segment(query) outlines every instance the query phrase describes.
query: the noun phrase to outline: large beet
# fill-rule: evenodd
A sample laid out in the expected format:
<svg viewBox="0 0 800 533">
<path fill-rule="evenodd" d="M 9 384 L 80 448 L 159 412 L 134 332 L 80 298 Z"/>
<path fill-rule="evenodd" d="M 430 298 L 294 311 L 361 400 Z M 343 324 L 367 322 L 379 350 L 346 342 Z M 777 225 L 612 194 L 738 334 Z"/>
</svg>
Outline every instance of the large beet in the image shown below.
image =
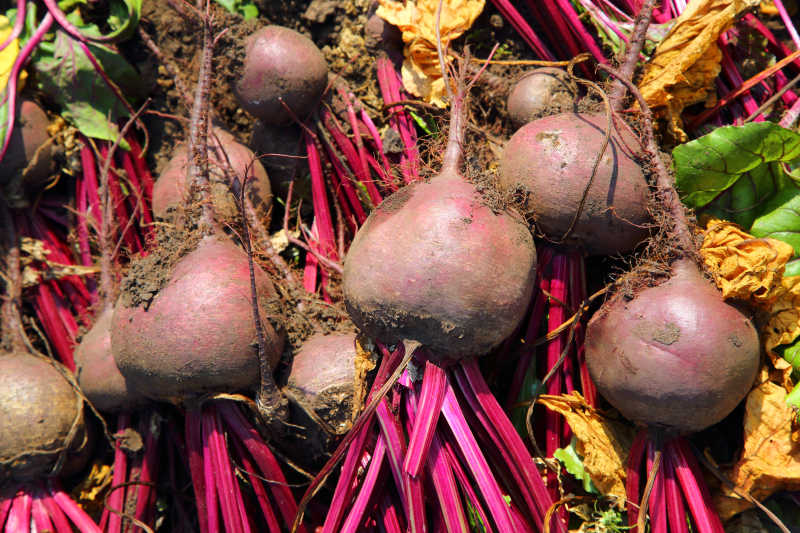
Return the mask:
<svg viewBox="0 0 800 533">
<path fill-rule="evenodd" d="M 443 173 L 429 182 L 409 185 L 387 198 L 369 217 L 354 239 L 345 261 L 343 282 L 346 305 L 352 319 L 367 335 L 388 343 L 409 339 L 417 340 L 439 354 L 455 358 L 475 356 L 487 353 L 511 334 L 521 319 L 530 300 L 535 276 L 536 254 L 531 235 L 522 220 L 507 213 L 494 211 L 488 207 L 474 186 L 458 176 L 449 176 Z"/>
<path fill-rule="evenodd" d="M 660 285 L 642 290 L 632 299 L 619 295 L 603 307 L 589 322 L 585 339 L 586 362 L 600 393 L 628 418 L 635 421 L 680 432 L 693 432 L 714 424 L 729 414 L 748 392 L 755 378 L 759 364 L 759 342 L 757 333 L 750 320 L 734 307 L 725 303 L 717 289 L 705 279 L 692 262 L 684 260 L 675 264 L 671 278 Z"/>
<path fill-rule="evenodd" d="M 302 34 L 285 27 L 270 25 L 258 30 L 247 38 L 243 72 L 235 87 L 235 93 L 243 108 L 266 123 L 275 124 L 289 123 L 293 119 L 292 114 L 286 111 L 284 105 L 293 111 L 295 116 L 302 118 L 309 113 L 318 102 L 327 84 L 327 65 L 321 52 L 313 42 Z"/>
<path fill-rule="evenodd" d="M 272 202 L 272 194 L 270 181 L 263 166 L 250 149 L 235 140 L 231 134 L 219 129 L 214 129 L 215 136 L 209 138 L 209 178 L 215 215 L 222 221 L 232 223 L 239 220 L 241 215 L 235 197 L 232 193 L 230 180 L 235 176 L 241 181 L 248 180 L 248 197 L 259 215 L 267 226 Z M 185 198 L 189 191 L 186 176 L 188 161 L 188 148 L 184 145 L 180 145 L 175 148 L 172 157 L 161 173 L 153 188 L 153 212 L 157 217 L 164 218 L 168 217 L 168 209 L 185 205 Z M 234 174 L 224 171 L 228 168 L 229 162 Z"/>
<path fill-rule="evenodd" d="M 171 399 L 211 392 L 228 392 L 258 386 L 260 376 L 247 255 L 233 244 L 210 236 L 203 239 L 195 250 L 181 259 L 175 267 L 168 282 L 153 298 L 149 305 L 129 307 L 121 298 L 113 314 L 111 330 L 112 351 L 118 367 L 133 388 L 152 399 Z M 256 266 L 255 276 L 263 316 L 267 316 L 265 308 L 277 295 L 267 275 Z M 266 354 L 275 363 L 283 350 L 283 339 L 265 319 Z"/>
<path fill-rule="evenodd" d="M 74 355 L 78 383 L 89 401 L 99 410 L 111 412 L 132 409 L 146 402 L 145 398 L 131 389 L 127 382 L 118 369 L 111 350 L 111 323 L 113 308 L 109 308 L 101 312 L 92 328 L 83 337 L 80 344 L 76 347 Z"/>
<path fill-rule="evenodd" d="M 0 425 L 0 486 L 3 479 L 34 479 L 45 475 L 55 464 L 62 450 L 76 451 L 76 445 L 85 444 L 85 428 L 83 416 L 83 402 L 76 392 L 51 362 L 25 352 L 0 353 L 0 404 L 2 408 L 2 421 Z"/>
<path fill-rule="evenodd" d="M 601 115 L 567 113 L 541 118 L 520 128 L 507 143 L 500 161 L 499 185 L 506 190 L 527 192 L 527 207 L 538 228 L 550 239 L 560 240 L 569 229 L 589 181 L 596 158 L 602 147 L 606 124 L 605 117 Z M 632 249 L 647 237 L 647 227 L 650 222 L 648 207 L 649 190 L 641 167 L 636 161 L 637 140 L 612 126 L 612 135 L 593 180 L 579 218 L 565 243 L 581 247 L 589 254 L 608 255 Z"/>
</svg>

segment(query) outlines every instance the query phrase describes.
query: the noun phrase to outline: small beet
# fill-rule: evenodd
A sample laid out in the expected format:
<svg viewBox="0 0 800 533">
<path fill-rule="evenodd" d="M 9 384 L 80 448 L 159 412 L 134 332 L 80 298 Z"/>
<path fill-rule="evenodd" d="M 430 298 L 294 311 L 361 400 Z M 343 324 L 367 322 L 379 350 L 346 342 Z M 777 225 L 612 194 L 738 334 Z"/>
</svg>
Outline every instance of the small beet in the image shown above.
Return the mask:
<svg viewBox="0 0 800 533">
<path fill-rule="evenodd" d="M 606 124 L 604 116 L 579 113 L 567 113 L 541 118 L 520 128 L 507 143 L 500 161 L 499 184 L 505 190 L 523 192 L 526 196 L 526 206 L 538 229 L 550 239 L 559 242 L 569 230 L 592 174 L 593 166 L 603 144 Z M 609 255 L 631 250 L 646 238 L 651 221 L 648 209 L 649 190 L 642 167 L 636 162 L 638 141 L 632 136 L 612 126 L 612 135 L 592 182 L 575 226 L 566 238 L 564 244 L 581 248 L 590 255 Z"/>
<path fill-rule="evenodd" d="M 323 54 L 312 41 L 300 33 L 285 27 L 271 25 L 257 30 L 246 41 L 243 72 L 235 87 L 236 96 L 244 109 L 264 122 L 272 124 L 284 124 L 293 121 L 292 114 L 301 119 L 311 112 L 319 101 L 328 81 L 328 69 Z M 287 112 L 284 105 L 291 109 L 292 113 Z"/>
<path fill-rule="evenodd" d="M 111 349 L 111 323 L 113 308 L 106 308 L 97 318 L 94 325 L 83 337 L 80 344 L 76 347 L 74 355 L 77 371 L 77 379 L 80 386 L 87 398 L 98 410 L 106 412 L 114 412 L 122 410 L 129 410 L 139 406 L 146 402 L 145 398 L 131 389 L 117 367 Z"/>
<path fill-rule="evenodd" d="M 292 400 L 292 421 L 303 428 L 303 445 L 295 456 L 304 464 L 313 464 L 326 456 L 330 452 L 338 437 L 346 433 L 354 421 L 354 405 L 357 387 L 366 392 L 365 383 L 357 383 L 355 334 L 343 334 L 317 335 L 306 340 L 294 356 L 286 389 Z M 319 424 L 309 415 L 309 411 L 324 422 L 327 428 Z"/>
<path fill-rule="evenodd" d="M 402 33 L 399 28 L 391 24 L 376 14 L 372 14 L 368 19 L 364 27 L 364 39 L 367 49 L 374 52 L 379 51 L 402 51 L 403 44 L 402 37 Z"/>
<path fill-rule="evenodd" d="M 659 285 L 641 290 L 631 300 L 620 294 L 604 306 L 588 323 L 585 344 L 587 366 L 600 393 L 625 416 L 634 421 L 683 433 L 698 431 L 718 422 L 728 415 L 750 390 L 758 371 L 760 356 L 758 335 L 751 321 L 734 307 L 724 302 L 719 292 L 699 271 L 692 261 L 683 260 L 674 264 L 671 278 Z"/>
<path fill-rule="evenodd" d="M 149 305 L 129 307 L 123 297 L 117 305 L 112 318 L 111 335 L 112 349 L 117 366 L 133 388 L 149 398 L 169 400 L 213 392 L 229 392 L 256 387 L 259 383 L 260 372 L 247 255 L 232 243 L 211 236 L 203 238 L 196 249 L 179 260 L 172 272 L 168 282 L 153 298 Z M 264 320 L 266 355 L 274 366 L 283 351 L 283 336 L 278 334 L 268 321 Z M 263 317 L 266 309 L 276 296 L 275 290 L 267 275 L 256 265 L 255 278 Z"/>
<path fill-rule="evenodd" d="M 507 111 L 512 122 L 517 128 L 531 121 L 548 114 L 555 114 L 572 111 L 578 93 L 565 70 L 554 68 L 539 68 L 525 74 L 512 88 L 507 99 Z"/>
<path fill-rule="evenodd" d="M 8 477 L 21 480 L 39 478 L 48 473 L 57 462 L 60 452 L 64 449 L 77 452 L 77 446 L 85 443 L 85 428 L 83 414 L 83 402 L 71 385 L 50 361 L 25 353 L 0 353 L 0 404 L 3 412 L 0 427 L 0 479 Z M 77 425 L 74 432 L 70 434 L 73 425 Z"/>
<path fill-rule="evenodd" d="M 53 169 L 53 147 L 47 130 L 49 125 L 48 117 L 40 106 L 31 100 L 22 98 L 18 103 L 17 113 L 15 126 L 5 155 L 0 163 L 0 186 L 6 186 L 13 181 L 20 180 L 16 186 L 23 191 L 35 191 L 47 182 Z"/>
<path fill-rule="evenodd" d="M 215 137 L 209 137 L 209 176 L 215 213 L 221 221 L 232 223 L 241 219 L 238 205 L 230 187 L 230 180 L 234 175 L 242 182 L 247 177 L 249 198 L 259 216 L 268 224 L 272 200 L 272 193 L 269 177 L 261 164 L 250 149 L 235 140 L 232 135 L 219 129 L 214 129 Z M 185 205 L 185 198 L 189 188 L 186 182 L 186 173 L 188 162 L 188 148 L 184 145 L 179 145 L 174 151 L 173 156 L 161 173 L 153 188 L 153 213 L 161 219 L 169 217 L 169 209 Z M 227 171 L 229 161 L 234 172 L 233 176 Z"/>
</svg>

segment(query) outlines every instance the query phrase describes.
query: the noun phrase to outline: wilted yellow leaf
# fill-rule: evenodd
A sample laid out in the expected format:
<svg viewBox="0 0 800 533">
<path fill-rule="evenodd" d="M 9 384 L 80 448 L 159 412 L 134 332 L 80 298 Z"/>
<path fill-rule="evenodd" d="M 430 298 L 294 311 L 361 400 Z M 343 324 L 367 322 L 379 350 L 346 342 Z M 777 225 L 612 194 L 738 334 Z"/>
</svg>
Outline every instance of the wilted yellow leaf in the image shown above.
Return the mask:
<svg viewBox="0 0 800 533">
<path fill-rule="evenodd" d="M 707 225 L 700 253 L 706 266 L 711 272 L 724 297 L 745 301 L 757 306 L 768 309 L 786 292 L 781 282 L 785 266 L 794 253 L 790 245 L 782 241 L 767 238 L 761 239 L 753 237 L 734 224 L 719 220 L 711 220 Z"/>
<path fill-rule="evenodd" d="M 14 39 L 7 47 L 0 52 L 0 91 L 4 90 L 6 86 L 14 63 L 19 52 L 18 39 Z M 13 26 L 7 17 L 0 15 L 0 43 L 4 42 L 12 32 Z"/>
<path fill-rule="evenodd" d="M 23 254 L 21 261 L 23 265 L 23 287 L 29 287 L 39 284 L 42 279 L 60 279 L 64 277 L 91 275 L 99 272 L 99 267 L 93 266 L 71 265 L 54 262 L 47 259 L 50 251 L 46 249 L 42 241 L 27 237 L 22 237 L 20 247 Z M 42 269 L 34 267 L 33 262 L 45 263 L 47 269 Z"/>
<path fill-rule="evenodd" d="M 787 393 L 783 387 L 768 381 L 752 390 L 746 400 L 744 424 L 744 448 L 741 456 L 728 476 L 740 492 L 748 492 L 759 501 L 778 491 L 785 490 L 800 490 L 800 446 L 792 430 L 792 408 L 785 404 Z M 723 486 L 721 494 L 717 496 L 717 508 L 724 521 L 752 505 L 728 488 Z"/>
<path fill-rule="evenodd" d="M 107 489 L 111 486 L 113 473 L 112 466 L 98 462 L 94 462 L 87 476 L 77 485 L 73 491 L 73 495 L 82 508 L 89 513 L 94 513 L 104 510 L 104 500 Z"/>
<path fill-rule="evenodd" d="M 779 380 L 788 391 L 794 386 L 790 376 L 792 371 L 791 364 L 776 353 L 775 348 L 782 345 L 793 343 L 800 335 L 800 276 L 783 278 L 782 283 L 785 292 L 771 307 L 767 323 L 763 330 L 763 338 L 766 351 L 773 365 L 780 375 Z"/>
<path fill-rule="evenodd" d="M 719 36 L 731 26 L 739 14 L 759 4 L 761 0 L 692 0 L 678 18 L 668 35 L 658 46 L 654 55 L 645 67 L 644 76 L 640 84 L 641 92 L 650 107 L 658 114 L 666 118 L 672 134 L 682 143 L 688 139 L 682 129 L 680 114 L 686 106 L 705 101 L 708 108 L 715 103 L 714 80 L 720 72 L 721 52 L 716 43 Z"/>
<path fill-rule="evenodd" d="M 614 496 L 620 501 L 626 501 L 625 479 L 626 462 L 635 431 L 629 426 L 609 419 L 587 404 L 582 396 L 577 391 L 571 394 L 558 396 L 544 395 L 539 397 L 538 401 L 550 409 L 564 416 L 577 440 L 576 451 L 583 459 L 584 467 L 595 485 L 603 494 Z"/>
<path fill-rule="evenodd" d="M 446 105 L 444 99 L 446 91 L 438 60 L 436 30 L 437 12 L 441 0 L 409 0 L 404 3 L 390 0 L 380 0 L 376 14 L 401 30 L 404 44 L 404 62 L 402 68 L 403 83 L 406 90 L 432 104 L 442 107 Z M 470 28 L 484 8 L 485 0 L 443 0 L 440 22 L 441 47 L 445 50 L 450 42 L 459 37 Z"/>
</svg>

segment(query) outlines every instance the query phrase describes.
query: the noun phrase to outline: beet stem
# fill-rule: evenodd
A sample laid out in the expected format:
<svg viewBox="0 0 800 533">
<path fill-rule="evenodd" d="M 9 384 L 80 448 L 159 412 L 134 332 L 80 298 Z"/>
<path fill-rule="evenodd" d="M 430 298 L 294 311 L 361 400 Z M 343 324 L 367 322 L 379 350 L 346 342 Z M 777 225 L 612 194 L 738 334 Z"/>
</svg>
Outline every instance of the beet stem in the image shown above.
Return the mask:
<svg viewBox="0 0 800 533">
<path fill-rule="evenodd" d="M 403 467 L 405 472 L 414 477 L 419 475 L 430 448 L 440 414 L 446 386 L 446 373 L 436 364 L 426 361 L 421 390 L 418 413 L 409 440 L 409 445 Z"/>
<path fill-rule="evenodd" d="M 378 482 L 384 462 L 386 451 L 386 444 L 383 435 L 380 435 L 376 443 L 367 472 L 361 484 L 360 490 L 353 503 L 351 509 L 342 526 L 341 533 L 356 533 L 365 514 L 366 509 L 378 487 Z"/>
<path fill-rule="evenodd" d="M 49 493 L 57 505 L 69 518 L 81 533 L 102 533 L 99 527 L 92 520 L 87 513 L 64 492 L 54 479 L 48 479 Z"/>
<path fill-rule="evenodd" d="M 692 451 L 684 438 L 678 437 L 667 443 L 665 453 L 671 454 L 671 460 L 675 466 L 676 473 L 695 523 L 698 533 L 724 533 L 724 529 L 715 509 L 701 471 Z"/>
<path fill-rule="evenodd" d="M 206 492 L 211 489 L 206 486 L 203 465 L 201 415 L 199 406 L 192 406 L 187 409 L 185 415 L 185 436 L 187 459 L 195 497 L 199 527 L 201 533 L 210 533 L 209 527 Z"/>
<path fill-rule="evenodd" d="M 647 30 L 650 24 L 656 0 L 645 0 L 636 17 L 628 46 L 626 48 L 625 56 L 619 68 L 620 74 L 627 79 L 633 79 L 635 68 L 647 36 Z M 618 78 L 615 81 L 609 97 L 614 112 L 619 112 L 623 109 L 626 87 Z"/>
</svg>

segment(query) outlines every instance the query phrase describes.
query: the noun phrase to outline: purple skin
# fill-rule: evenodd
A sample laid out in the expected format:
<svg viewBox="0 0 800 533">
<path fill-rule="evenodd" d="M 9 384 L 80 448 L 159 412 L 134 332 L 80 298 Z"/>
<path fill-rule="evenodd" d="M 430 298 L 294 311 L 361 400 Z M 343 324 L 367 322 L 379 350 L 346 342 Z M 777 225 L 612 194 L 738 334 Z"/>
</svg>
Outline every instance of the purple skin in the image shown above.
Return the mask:
<svg viewBox="0 0 800 533">
<path fill-rule="evenodd" d="M 108 307 L 98 316 L 92 329 L 84 335 L 74 354 L 77 371 L 77 380 L 87 398 L 98 410 L 106 412 L 115 412 L 125 410 L 131 410 L 147 402 L 145 398 L 131 389 L 117 367 L 111 351 L 111 335 L 110 331 L 113 308 Z"/>
<path fill-rule="evenodd" d="M 82 401 L 72 387 L 52 363 L 39 357 L 20 352 L 0 353 L 0 401 L 3 411 L 0 435 L 0 480 L 10 478 L 20 480 L 36 479 L 48 474 L 56 462 L 61 448 L 67 445 L 77 453 L 79 445 L 86 445 L 86 429 L 82 412 Z M 71 444 L 67 442 L 72 425 L 77 421 L 78 428 Z"/>
<path fill-rule="evenodd" d="M 429 182 L 409 185 L 387 198 L 369 217 L 357 234 L 345 259 L 343 285 L 346 305 L 352 320 L 368 336 L 390 344 L 406 339 L 418 341 L 432 350 L 438 358 L 458 359 L 486 354 L 511 334 L 524 314 L 532 295 L 536 266 L 536 254 L 531 234 L 521 219 L 506 213 L 497 213 L 486 206 L 476 188 L 456 173 L 443 173 Z"/>
<path fill-rule="evenodd" d="M 546 114 L 570 111 L 573 106 L 576 95 L 576 91 L 567 74 L 564 70 L 555 68 L 539 68 L 527 73 L 512 87 L 507 100 L 507 109 L 509 117 L 517 128 Z"/>
<path fill-rule="evenodd" d="M 328 69 L 323 54 L 312 41 L 296 31 L 280 26 L 270 25 L 258 30 L 247 39 L 243 72 L 234 89 L 242 108 L 268 124 L 287 124 L 293 120 L 292 114 L 287 111 L 281 101 L 292 110 L 293 114 L 301 119 L 310 113 L 318 103 L 328 81 Z"/>
<path fill-rule="evenodd" d="M 230 242 L 211 236 L 203 239 L 196 249 L 178 262 L 167 285 L 160 290 L 147 307 L 128 308 L 119 302 L 112 317 L 111 339 L 113 355 L 120 371 L 134 389 L 147 397 L 158 400 L 174 400 L 212 392 L 230 392 L 258 387 L 260 374 L 247 255 Z M 282 352 L 284 338 L 264 319 L 266 354 L 274 367 Z M 267 316 L 265 305 L 277 296 L 269 277 L 256 265 L 255 277 L 263 317 Z"/>
<path fill-rule="evenodd" d="M 40 106 L 30 99 L 21 99 L 17 111 L 16 124 L 12 133 L 7 152 L 0 163 L 0 186 L 5 186 L 17 177 L 36 158 L 35 162 L 22 177 L 22 187 L 27 190 L 34 191 L 43 185 L 49 178 L 53 169 L 53 152 L 48 133 L 49 119 Z M 49 143 L 43 149 L 39 149 L 44 143 Z"/>
<path fill-rule="evenodd" d="M 704 278 L 693 261 L 683 260 L 674 264 L 671 278 L 662 284 L 641 290 L 630 300 L 622 293 L 605 305 L 588 323 L 585 342 L 587 367 L 600 393 L 625 416 L 633 421 L 679 433 L 696 432 L 718 422 L 730 413 L 749 391 L 756 377 L 760 361 L 759 338 L 751 321 L 734 307 L 725 303 L 717 289 Z"/>
<path fill-rule="evenodd" d="M 235 140 L 231 134 L 215 128 L 214 133 L 221 143 L 221 147 L 209 137 L 209 171 L 215 213 L 223 221 L 230 223 L 238 221 L 240 216 L 235 197 L 230 191 L 229 173 L 225 173 L 228 161 L 241 182 L 247 176 L 249 198 L 261 218 L 268 226 L 272 197 L 272 191 L 269 178 L 262 165 L 250 149 Z M 188 148 L 184 145 L 179 145 L 175 150 L 172 158 L 163 170 L 153 189 L 153 213 L 158 217 L 164 219 L 169 217 L 169 209 L 184 206 L 188 188 L 186 181 L 186 171 L 188 163 Z"/>
<path fill-rule="evenodd" d="M 527 124 L 517 131 L 507 143 L 500 161 L 499 187 L 511 191 L 519 190 L 527 194 L 526 206 L 540 231 L 549 239 L 560 242 L 570 227 L 592 173 L 594 162 L 602 147 L 606 125 L 605 116 L 569 113 L 545 117 Z M 611 140 L 602 158 L 575 227 L 562 244 L 582 248 L 588 255 L 610 255 L 630 250 L 646 239 L 651 221 L 648 210 L 649 189 L 642 169 L 635 160 L 635 151 L 640 145 L 633 136 L 612 127 Z"/>
</svg>

